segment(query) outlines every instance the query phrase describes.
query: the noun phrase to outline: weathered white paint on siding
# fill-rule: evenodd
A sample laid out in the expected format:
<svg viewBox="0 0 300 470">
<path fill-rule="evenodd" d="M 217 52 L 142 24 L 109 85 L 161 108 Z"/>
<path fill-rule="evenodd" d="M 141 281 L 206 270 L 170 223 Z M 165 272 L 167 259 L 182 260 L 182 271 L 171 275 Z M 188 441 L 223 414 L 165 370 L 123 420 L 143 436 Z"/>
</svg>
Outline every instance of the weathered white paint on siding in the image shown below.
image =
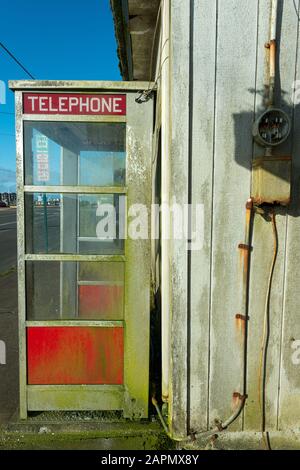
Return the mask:
<svg viewBox="0 0 300 470">
<path fill-rule="evenodd" d="M 245 428 L 252 430 L 260 429 L 261 423 L 261 407 L 259 401 L 259 374 L 260 354 L 267 284 L 273 252 L 273 239 L 271 223 L 257 216 L 255 220 L 253 239 L 253 251 L 251 271 L 249 345 L 248 379 L 249 389 L 249 399 L 246 406 L 245 421 Z M 282 316 L 283 312 L 284 278 L 286 266 L 286 239 L 287 221 L 286 210 L 276 210 L 276 218 L 278 234 L 278 256 L 272 286 L 270 313 L 270 338 L 268 347 L 266 393 L 266 424 L 268 429 L 277 430 L 279 373 L 280 365 Z M 280 60 L 278 69 L 280 82 L 282 89 L 281 100 L 277 93 L 278 101 L 292 119 L 293 109 L 291 101 L 291 85 L 294 79 L 295 69 L 295 58 L 297 43 L 297 18 L 294 7 L 293 2 L 285 2 L 284 9 L 279 1 L 278 22 L 278 32 L 280 39 Z M 266 68 L 261 67 L 266 53 L 264 45 L 269 29 L 270 2 L 260 2 L 259 17 L 259 28 L 258 69 L 256 110 L 257 114 L 263 110 L 263 100 L 260 91 L 266 81 L 265 74 Z M 279 155 L 290 155 L 292 151 L 292 137 L 286 143 L 274 151 Z M 254 156 L 262 155 L 262 149 L 255 145 L 254 150 Z"/>
<path fill-rule="evenodd" d="M 294 429 L 299 428 L 300 418 L 300 364 L 294 364 L 292 360 L 292 356 L 295 351 L 292 347 L 294 340 L 300 340 L 300 291 L 299 287 L 300 263 L 300 252 L 299 248 L 300 240 L 300 140 L 300 103 L 294 105 L 294 111 L 293 122 L 294 128 L 292 144 L 293 160 L 292 195 L 292 204 L 289 210 L 287 225 L 287 238 L 285 284 L 284 299 L 284 312 L 282 338 L 282 350 L 280 368 L 279 403 L 278 430 L 283 430 L 289 428 Z M 290 24 L 290 34 L 294 39 L 298 33 L 298 51 L 295 50 L 295 43 L 282 44 L 282 52 L 289 56 L 295 64 L 295 56 L 297 51 L 297 55 L 295 79 L 300 80 L 299 47 L 300 43 L 299 38 L 299 23 L 293 14 L 294 22 Z M 291 83 L 286 83 L 287 101 L 291 107 Z M 288 66 L 287 62 L 281 66 Z M 298 10 L 300 4 L 297 0 Z M 291 81 L 294 79 L 291 75 Z"/>
<path fill-rule="evenodd" d="M 259 370 L 263 325 L 263 320 L 265 299 L 273 246 L 272 230 L 270 226 L 261 216 L 256 216 L 253 225 L 252 246 L 256 248 L 251 252 L 251 270 L 249 298 L 248 348 L 248 356 L 249 358 L 247 370 L 247 391 L 249 398 L 246 403 L 244 414 L 244 427 L 253 430 L 260 429 L 261 423 L 261 407 L 259 403 L 260 394 L 259 387 Z M 254 120 L 265 108 L 266 95 L 265 84 L 267 83 L 268 51 L 264 46 L 268 39 L 270 28 L 271 2 L 267 1 L 260 2 L 258 4 L 258 17 L 257 48 L 256 52 L 257 56 L 256 84 L 251 91 L 255 96 Z M 264 149 L 254 142 L 253 149 L 253 157 L 264 155 Z"/>
<path fill-rule="evenodd" d="M 170 152 L 171 178 L 171 204 L 174 199 L 178 204 L 183 205 L 188 203 L 188 157 L 189 145 L 188 141 L 189 111 L 189 20 L 190 16 L 189 3 L 178 0 L 171 0 L 171 26 L 172 36 L 170 44 L 171 50 L 171 77 L 172 82 L 171 101 L 171 148 Z M 171 245 L 171 257 L 170 261 L 171 271 L 171 304 L 172 314 L 171 337 L 171 362 L 170 366 L 171 388 L 169 397 L 170 411 L 170 426 L 174 435 L 180 437 L 185 435 L 187 430 L 187 301 L 187 275 L 187 245 L 185 240 L 172 240 Z"/>
<path fill-rule="evenodd" d="M 225 420 L 231 415 L 234 404 L 232 397 L 234 392 L 242 392 L 241 374 L 242 364 L 239 339 L 236 329 L 235 314 L 244 312 L 242 301 L 242 274 L 239 257 L 238 244 L 244 241 L 245 219 L 245 207 L 250 191 L 250 178 L 249 165 L 252 155 L 252 145 L 251 128 L 253 116 L 254 97 L 249 91 L 255 84 L 257 18 L 256 1 L 219 0 L 218 5 L 218 28 L 216 98 L 216 125 L 215 136 L 214 183 L 212 254 L 211 317 L 210 383 L 209 410 L 210 424 L 216 419 Z M 232 427 L 241 429 L 240 419 Z M 245 17 L 248 21 L 241 21 Z"/>
<path fill-rule="evenodd" d="M 207 428 L 208 381 L 209 359 L 210 299 L 210 278 L 212 210 L 214 139 L 215 102 L 215 90 L 214 85 L 215 79 L 216 19 L 217 21 L 216 0 L 202 0 L 195 3 L 194 20 L 194 30 L 193 67 L 194 78 L 193 85 L 193 115 L 192 130 L 193 134 L 192 151 L 193 161 L 192 184 L 192 204 L 202 204 L 204 209 L 204 232 L 203 249 L 193 252 L 191 262 L 191 320 L 192 324 L 191 337 L 190 402 L 190 427 L 195 430 Z M 203 12 L 209 12 L 208 16 Z M 204 47 L 196 47 L 200 44 Z"/>
<path fill-rule="evenodd" d="M 172 312 L 172 428 L 181 436 L 187 429 L 198 430 L 212 426 L 215 418 L 225 420 L 232 412 L 232 393 L 241 391 L 240 375 L 241 363 L 235 325 L 235 313 L 244 313 L 241 303 L 242 283 L 238 246 L 244 239 L 245 217 L 245 204 L 251 192 L 251 157 L 263 154 L 263 150 L 253 143 L 251 134 L 254 117 L 264 109 L 263 97 L 266 80 L 266 50 L 264 45 L 269 39 L 270 0 L 171 0 L 172 24 L 172 171 L 173 193 L 179 201 L 188 202 L 188 155 L 192 160 L 192 201 L 204 204 L 204 247 L 202 251 L 192 253 L 189 285 L 187 255 L 184 244 L 174 242 L 171 262 L 173 271 Z M 296 63 L 296 50 L 300 44 L 298 34 L 299 24 L 293 0 L 279 1 L 280 64 L 280 83 L 283 91 L 281 105 L 294 119 L 294 138 L 277 150 L 277 154 L 293 154 L 294 183 L 292 208 L 277 210 L 279 250 L 272 288 L 270 315 L 271 321 L 271 333 L 268 351 L 266 401 L 267 426 L 271 430 L 297 428 L 300 422 L 300 367 L 291 363 L 291 339 L 300 340 L 300 257 L 299 253 L 300 227 L 300 104 L 293 110 L 291 95 Z M 249 312 L 248 359 L 248 399 L 245 411 L 230 429 L 259 431 L 261 423 L 258 384 L 259 363 L 267 282 L 273 250 L 272 224 L 257 214 L 253 231 Z M 189 68 L 189 6 L 193 7 L 193 67 Z M 191 295 L 191 325 L 187 325 L 187 301 L 189 287 Z M 189 137 L 192 128 L 192 144 L 189 156 Z M 297 77 L 300 81 L 300 67 L 298 59 Z M 192 106 L 192 120 L 189 112 L 189 98 Z M 190 386 L 187 394 L 184 385 Z M 189 78 L 189 70 L 194 74 Z"/>
<path fill-rule="evenodd" d="M 251 263 L 250 301 L 249 310 L 248 361 L 247 388 L 248 398 L 246 403 L 244 428 L 248 430 L 259 430 L 261 426 L 261 401 L 262 383 L 260 379 L 262 370 L 260 366 L 261 358 L 261 348 L 264 323 L 265 305 L 268 281 L 273 254 L 273 237 L 271 221 L 267 221 L 260 215 L 255 215 L 252 244 L 253 248 Z M 266 392 L 266 420 L 268 429 L 275 430 L 277 425 L 277 415 L 278 375 L 280 352 L 281 320 L 282 314 L 282 291 L 284 267 L 285 239 L 285 216 L 276 215 L 276 220 L 279 243 L 277 260 L 273 278 L 270 308 L 270 337 L 268 346 Z"/>
</svg>

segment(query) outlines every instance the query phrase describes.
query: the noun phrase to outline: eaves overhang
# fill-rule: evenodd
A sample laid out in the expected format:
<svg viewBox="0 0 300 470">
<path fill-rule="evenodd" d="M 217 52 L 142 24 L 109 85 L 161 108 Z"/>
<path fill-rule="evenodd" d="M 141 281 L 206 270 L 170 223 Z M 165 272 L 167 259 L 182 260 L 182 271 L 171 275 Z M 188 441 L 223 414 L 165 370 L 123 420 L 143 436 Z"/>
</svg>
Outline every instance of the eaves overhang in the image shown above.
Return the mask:
<svg viewBox="0 0 300 470">
<path fill-rule="evenodd" d="M 153 56 L 154 44 L 158 28 L 157 23 L 159 11 L 160 0 L 110 0 L 113 14 L 117 44 L 117 49 L 121 74 L 124 80 L 140 80 L 145 81 L 153 79 Z"/>
</svg>

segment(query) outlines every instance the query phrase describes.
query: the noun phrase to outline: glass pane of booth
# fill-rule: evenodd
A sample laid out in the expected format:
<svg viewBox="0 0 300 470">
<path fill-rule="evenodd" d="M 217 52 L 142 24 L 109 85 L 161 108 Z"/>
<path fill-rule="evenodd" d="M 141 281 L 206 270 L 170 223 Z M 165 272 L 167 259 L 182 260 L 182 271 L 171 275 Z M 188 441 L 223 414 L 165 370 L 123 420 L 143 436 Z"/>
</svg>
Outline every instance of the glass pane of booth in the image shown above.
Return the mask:
<svg viewBox="0 0 300 470">
<path fill-rule="evenodd" d="M 26 289 L 27 311 L 27 320 L 45 321 L 71 319 L 80 320 L 122 320 L 124 316 L 124 262 L 85 262 L 27 261 L 26 266 Z"/>
<path fill-rule="evenodd" d="M 32 254 L 62 253 L 69 254 L 124 254 L 125 207 L 125 195 L 113 194 L 75 194 L 25 193 L 25 200 L 26 252 Z"/>
<path fill-rule="evenodd" d="M 24 122 L 25 185 L 58 185 L 112 186 L 125 186 L 126 127 L 125 123 L 70 122 Z"/>
</svg>

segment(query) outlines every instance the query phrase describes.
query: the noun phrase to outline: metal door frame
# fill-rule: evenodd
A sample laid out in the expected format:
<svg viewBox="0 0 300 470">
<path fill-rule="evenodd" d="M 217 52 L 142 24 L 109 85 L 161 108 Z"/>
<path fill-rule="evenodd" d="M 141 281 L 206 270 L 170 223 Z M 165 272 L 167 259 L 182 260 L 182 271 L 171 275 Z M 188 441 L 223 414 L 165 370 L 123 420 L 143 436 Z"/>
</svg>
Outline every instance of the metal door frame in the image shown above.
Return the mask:
<svg viewBox="0 0 300 470">
<path fill-rule="evenodd" d="M 153 100 L 140 104 L 136 103 L 137 91 L 154 85 L 143 82 L 72 82 L 12 81 L 9 86 L 15 91 L 16 115 L 17 187 L 18 300 L 19 310 L 19 352 L 20 374 L 20 418 L 26 420 L 28 411 L 57 410 L 123 410 L 125 418 L 144 418 L 148 416 L 150 310 L 150 252 L 151 242 L 150 238 L 151 169 L 153 111 Z M 125 255 L 33 254 L 25 252 L 25 219 L 24 196 L 28 192 L 95 194 L 126 194 L 128 208 L 132 203 L 144 204 L 148 210 L 148 240 L 125 240 Z M 25 121 L 104 122 L 126 122 L 126 187 L 56 186 L 32 186 L 24 185 L 24 144 L 23 125 Z M 83 320 L 33 321 L 26 321 L 26 276 L 25 267 L 26 261 L 125 261 L 125 280 L 124 321 L 87 321 Z M 124 326 L 124 385 L 27 385 L 27 361 L 26 328 L 37 326 Z M 52 93 L 66 92 L 87 93 L 125 93 L 127 97 L 127 111 L 126 116 L 27 115 L 23 113 L 23 93 L 31 90 Z"/>
</svg>

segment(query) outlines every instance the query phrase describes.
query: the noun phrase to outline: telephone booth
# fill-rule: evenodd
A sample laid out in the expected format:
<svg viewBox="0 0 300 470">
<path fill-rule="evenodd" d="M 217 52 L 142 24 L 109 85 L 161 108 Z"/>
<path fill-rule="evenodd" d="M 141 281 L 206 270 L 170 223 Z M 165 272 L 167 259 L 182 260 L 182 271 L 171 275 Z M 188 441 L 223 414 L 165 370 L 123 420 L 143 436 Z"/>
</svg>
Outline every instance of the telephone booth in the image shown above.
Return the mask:
<svg viewBox="0 0 300 470">
<path fill-rule="evenodd" d="M 150 257 L 151 156 L 153 116 L 153 98 L 140 104 L 137 100 L 139 90 L 147 89 L 149 84 L 134 82 L 62 82 L 16 81 L 9 84 L 15 92 L 16 109 L 17 159 L 18 288 L 19 308 L 20 386 L 20 417 L 26 419 L 28 411 L 57 410 L 121 410 L 126 418 L 143 418 L 148 416 L 149 361 Z"/>
</svg>

